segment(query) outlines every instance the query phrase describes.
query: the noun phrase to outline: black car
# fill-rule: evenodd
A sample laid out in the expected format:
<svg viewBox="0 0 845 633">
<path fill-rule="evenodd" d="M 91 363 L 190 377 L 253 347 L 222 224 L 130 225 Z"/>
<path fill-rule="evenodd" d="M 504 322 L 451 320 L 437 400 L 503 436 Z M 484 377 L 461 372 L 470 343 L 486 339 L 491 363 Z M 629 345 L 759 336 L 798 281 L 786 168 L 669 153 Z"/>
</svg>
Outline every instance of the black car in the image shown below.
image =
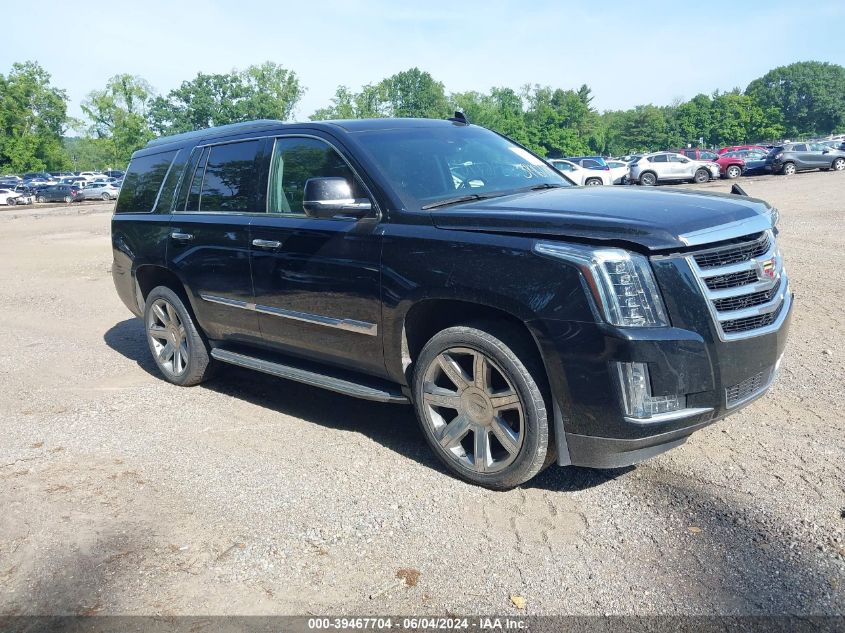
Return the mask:
<svg viewBox="0 0 845 633">
<path fill-rule="evenodd" d="M 117 179 L 125 177 L 125 172 L 121 170 L 105 170 L 104 175 L 108 177 Z"/>
<path fill-rule="evenodd" d="M 51 180 L 52 178 L 51 174 L 47 172 L 29 172 L 22 175 L 22 178 L 24 181 L 36 179 L 47 180 Z"/>
<path fill-rule="evenodd" d="M 291 124 L 257 121 L 156 139 L 133 155 L 112 219 L 113 279 L 120 298 L 143 321 L 149 349 L 164 378 L 185 387 L 206 381 L 221 364 L 231 364 L 369 400 L 412 405 L 431 449 L 450 470 L 468 481 L 496 489 L 518 486 L 552 463 L 608 468 L 632 464 L 682 444 L 691 433 L 735 411 L 764 393 L 774 380 L 787 337 L 793 299 L 777 243 L 776 212 L 765 202 L 739 195 L 646 189 L 576 187 L 545 161 L 505 137 L 457 118 L 449 120 L 387 119 Z"/>
<path fill-rule="evenodd" d="M 79 187 L 70 185 L 59 184 L 57 185 L 49 185 L 35 188 L 36 192 L 36 201 L 40 203 L 49 202 L 55 202 L 62 201 L 66 203 L 70 203 L 79 199 Z"/>
<path fill-rule="evenodd" d="M 816 169 L 841 171 L 845 170 L 845 151 L 833 149 L 820 143 L 808 143 L 790 143 L 775 147 L 771 149 L 765 160 L 765 170 L 777 174 L 791 175 L 799 171 L 815 170 Z"/>
</svg>

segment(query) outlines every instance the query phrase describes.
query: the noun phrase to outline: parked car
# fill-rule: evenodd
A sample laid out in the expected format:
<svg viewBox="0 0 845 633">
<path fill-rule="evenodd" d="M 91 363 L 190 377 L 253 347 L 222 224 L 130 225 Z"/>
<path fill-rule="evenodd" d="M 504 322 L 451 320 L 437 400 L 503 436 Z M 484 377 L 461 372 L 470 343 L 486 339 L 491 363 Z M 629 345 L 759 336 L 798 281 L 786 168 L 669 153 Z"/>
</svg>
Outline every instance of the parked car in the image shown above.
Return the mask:
<svg viewBox="0 0 845 633">
<path fill-rule="evenodd" d="M 729 179 L 734 179 L 742 175 L 745 169 L 745 164 L 743 159 L 724 155 L 719 155 L 713 152 L 696 148 L 678 149 L 678 153 L 695 160 L 716 162 L 719 165 L 721 176 Z"/>
<path fill-rule="evenodd" d="M 16 205 L 16 199 L 21 195 L 12 189 L 6 188 L 0 188 L 0 204 L 10 206 Z"/>
<path fill-rule="evenodd" d="M 62 201 L 66 203 L 70 203 L 79 199 L 79 195 L 80 189 L 76 186 L 64 184 L 49 185 L 43 189 L 39 189 L 36 195 L 36 201 L 40 203 Z"/>
<path fill-rule="evenodd" d="M 766 157 L 765 169 L 775 174 L 791 175 L 799 171 L 813 170 L 817 169 L 841 171 L 845 170 L 845 151 L 832 149 L 819 143 L 790 143 L 773 148 Z"/>
<path fill-rule="evenodd" d="M 736 145 L 732 146 L 728 146 L 720 148 L 717 153 L 720 155 L 733 151 L 748 150 L 756 150 L 766 152 L 768 152 L 768 148 L 762 145 Z"/>
<path fill-rule="evenodd" d="M 119 192 L 119 189 L 110 183 L 102 182 L 93 182 L 86 185 L 80 192 L 79 199 L 89 200 L 94 199 L 111 200 L 116 199 Z"/>
<path fill-rule="evenodd" d="M 112 178 L 118 179 L 124 177 L 125 172 L 121 170 L 107 170 L 103 172 L 105 176 Z"/>
<path fill-rule="evenodd" d="M 661 182 L 684 181 L 702 183 L 718 178 L 720 174 L 720 166 L 714 162 L 699 160 L 694 160 L 680 154 L 671 152 L 658 152 L 645 155 L 638 160 L 629 164 L 629 171 L 628 180 L 633 183 L 649 186 L 657 185 Z"/>
<path fill-rule="evenodd" d="M 629 170 L 629 166 L 627 162 L 620 160 L 610 159 L 606 159 L 606 163 L 609 169 L 610 173 L 611 184 L 624 184 L 627 180 Z"/>
<path fill-rule="evenodd" d="M 567 159 L 551 159 L 549 162 L 557 169 L 563 173 L 577 185 L 593 186 L 598 185 L 607 185 L 612 184 L 610 178 L 610 172 L 602 170 L 601 171 L 585 168 L 572 162 Z"/>
<path fill-rule="evenodd" d="M 729 194 L 576 187 L 539 157 L 493 132 L 455 120 L 381 119 L 299 124 L 257 121 L 155 139 L 133 155 L 112 217 L 113 277 L 118 296 L 142 321 L 152 357 L 164 379 L 181 386 L 199 385 L 225 362 L 361 398 L 414 406 L 426 442 L 451 472 L 476 484 L 500 490 L 520 485 L 552 463 L 615 469 L 677 447 L 693 432 L 736 411 L 764 393 L 774 380 L 786 341 L 793 300 L 774 229 L 777 212 L 760 200 Z M 457 164 L 465 168 L 457 183 L 450 175 Z"/>
<path fill-rule="evenodd" d="M 765 173 L 765 162 L 768 152 L 758 150 L 746 149 L 726 152 L 721 156 L 729 158 L 734 157 L 743 160 L 745 165 L 744 175 L 748 175 L 761 174 Z"/>
<path fill-rule="evenodd" d="M 53 179 L 52 175 L 46 172 L 29 172 L 22 175 L 22 179 L 25 181 L 39 179 L 45 181 L 49 181 Z"/>
<path fill-rule="evenodd" d="M 69 176 L 61 178 L 57 184 L 62 184 L 75 186 L 78 188 L 82 188 L 87 182 L 87 178 L 80 176 Z"/>
</svg>

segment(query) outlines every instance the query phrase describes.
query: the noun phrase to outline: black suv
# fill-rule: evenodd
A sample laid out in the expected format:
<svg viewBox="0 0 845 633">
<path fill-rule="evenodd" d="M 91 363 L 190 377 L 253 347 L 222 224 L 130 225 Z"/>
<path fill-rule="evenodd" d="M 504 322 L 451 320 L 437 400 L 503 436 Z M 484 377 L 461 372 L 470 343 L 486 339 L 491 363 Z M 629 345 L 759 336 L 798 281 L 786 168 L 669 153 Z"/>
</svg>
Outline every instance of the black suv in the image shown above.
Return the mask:
<svg viewBox="0 0 845 633">
<path fill-rule="evenodd" d="M 792 175 L 798 171 L 814 170 L 816 169 L 841 171 L 845 170 L 845 151 L 833 149 L 821 143 L 792 143 L 772 148 L 766 158 L 764 169 L 776 174 Z"/>
<path fill-rule="evenodd" d="M 43 187 L 36 188 L 36 201 L 40 203 L 49 202 L 55 202 L 62 201 L 66 203 L 71 203 L 80 199 L 80 188 L 74 185 L 60 184 L 55 185 L 50 185 Z"/>
<path fill-rule="evenodd" d="M 149 348 L 164 378 L 178 385 L 197 385 L 225 362 L 373 401 L 413 404 L 426 440 L 447 468 L 466 480 L 497 489 L 518 486 L 552 463 L 611 468 L 634 463 L 683 443 L 689 435 L 759 397 L 774 380 L 786 339 L 793 298 L 776 241 L 776 212 L 764 202 L 740 195 L 575 186 L 541 158 L 506 138 L 458 118 L 447 120 L 386 119 L 292 124 L 261 120 L 154 140 L 133 156 L 112 218 L 113 277 L 120 298 L 144 322 Z"/>
</svg>

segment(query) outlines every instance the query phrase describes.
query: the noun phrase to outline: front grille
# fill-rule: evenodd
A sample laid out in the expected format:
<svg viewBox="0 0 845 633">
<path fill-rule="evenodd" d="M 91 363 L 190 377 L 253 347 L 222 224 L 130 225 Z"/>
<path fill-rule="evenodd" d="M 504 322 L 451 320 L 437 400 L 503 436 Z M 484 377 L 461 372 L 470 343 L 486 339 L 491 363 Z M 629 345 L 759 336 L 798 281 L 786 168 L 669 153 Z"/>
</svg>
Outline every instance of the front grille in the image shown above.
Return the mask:
<svg viewBox="0 0 845 633">
<path fill-rule="evenodd" d="M 712 290 L 716 290 L 751 284 L 757 281 L 757 274 L 756 270 L 747 270 L 742 272 L 726 274 L 713 277 L 709 277 L 705 279 L 707 287 Z"/>
<path fill-rule="evenodd" d="M 759 305 L 768 302 L 776 295 L 780 288 L 781 280 L 779 279 L 774 287 L 769 290 L 738 296 L 714 300 L 713 305 L 718 312 L 731 311 L 738 310 Z"/>
<path fill-rule="evenodd" d="M 687 261 L 699 280 L 701 289 L 707 301 L 720 338 L 726 340 L 748 337 L 767 332 L 778 320 L 791 298 L 786 275 L 773 233 L 767 231 L 737 239 L 721 246 L 703 249 L 687 256 Z"/>
<path fill-rule="evenodd" d="M 694 256 L 699 268 L 704 269 L 719 267 L 747 261 L 765 254 L 770 248 L 770 232 L 764 232 L 756 236 L 752 236 L 746 241 L 702 252 Z"/>
<path fill-rule="evenodd" d="M 726 406 L 729 408 L 736 406 L 750 399 L 764 391 L 772 383 L 773 368 L 769 368 L 754 375 L 746 379 L 741 382 L 726 389 Z"/>
<path fill-rule="evenodd" d="M 780 313 L 782 307 L 782 303 L 775 311 L 770 313 L 725 321 L 721 323 L 722 329 L 726 334 L 739 333 L 761 328 L 770 325 L 776 320 Z"/>
</svg>

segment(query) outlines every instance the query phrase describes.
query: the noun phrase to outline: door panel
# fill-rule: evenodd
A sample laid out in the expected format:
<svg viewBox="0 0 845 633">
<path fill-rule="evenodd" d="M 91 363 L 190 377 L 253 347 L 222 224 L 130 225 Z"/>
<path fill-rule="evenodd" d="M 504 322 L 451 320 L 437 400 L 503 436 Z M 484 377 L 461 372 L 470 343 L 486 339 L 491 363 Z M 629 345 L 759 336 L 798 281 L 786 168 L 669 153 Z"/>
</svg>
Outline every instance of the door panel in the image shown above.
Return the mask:
<svg viewBox="0 0 845 633">
<path fill-rule="evenodd" d="M 305 181 L 315 177 L 343 177 L 349 181 L 357 198 L 371 197 L 339 152 L 324 140 L 310 137 L 284 137 L 276 140 L 270 172 L 268 214 L 252 218 L 250 234 L 254 299 L 263 339 L 284 351 L 323 361 L 343 363 L 375 375 L 385 375 L 381 329 L 380 264 L 381 230 L 376 219 L 319 219 L 306 216 L 301 205 Z"/>
<path fill-rule="evenodd" d="M 251 214 L 263 213 L 265 206 L 266 177 L 260 175 L 265 172 L 264 141 L 251 140 L 218 144 L 196 149 L 187 169 L 183 202 L 171 219 L 168 252 L 168 265 L 181 279 L 190 293 L 190 298 L 199 323 L 208 336 L 213 339 L 257 342 L 260 336 L 258 317 L 252 309 L 253 300 L 250 255 L 250 238 L 249 227 Z"/>
</svg>

